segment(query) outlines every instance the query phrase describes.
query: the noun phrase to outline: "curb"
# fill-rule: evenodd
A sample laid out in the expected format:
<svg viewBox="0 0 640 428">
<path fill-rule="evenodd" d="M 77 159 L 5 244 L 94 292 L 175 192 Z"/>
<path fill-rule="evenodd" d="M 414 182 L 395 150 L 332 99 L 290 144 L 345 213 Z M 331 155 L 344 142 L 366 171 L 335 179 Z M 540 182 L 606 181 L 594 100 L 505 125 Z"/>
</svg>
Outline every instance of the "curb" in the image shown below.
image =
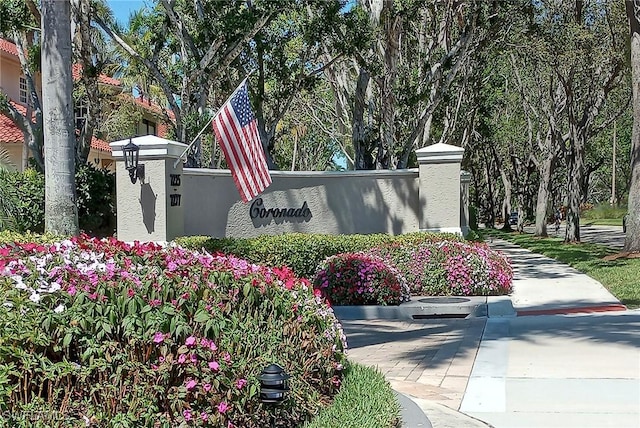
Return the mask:
<svg viewBox="0 0 640 428">
<path fill-rule="evenodd" d="M 383 319 L 404 320 L 408 321 L 422 319 L 457 318 L 477 317 L 487 303 L 487 296 L 413 296 L 410 301 L 396 306 L 365 305 L 357 306 L 333 306 L 332 308 L 337 318 L 341 320 L 364 320 Z"/>
<path fill-rule="evenodd" d="M 437 428 L 494 428 L 492 425 L 479 419 L 435 402 L 423 399 L 408 396 L 408 399 L 412 400 L 425 414 L 429 415 L 428 418 L 435 423 Z"/>
<path fill-rule="evenodd" d="M 394 391 L 397 400 L 400 406 L 401 420 L 401 428 L 432 428 L 432 425 L 428 418 L 420 407 L 409 397 L 395 390 Z"/>
</svg>

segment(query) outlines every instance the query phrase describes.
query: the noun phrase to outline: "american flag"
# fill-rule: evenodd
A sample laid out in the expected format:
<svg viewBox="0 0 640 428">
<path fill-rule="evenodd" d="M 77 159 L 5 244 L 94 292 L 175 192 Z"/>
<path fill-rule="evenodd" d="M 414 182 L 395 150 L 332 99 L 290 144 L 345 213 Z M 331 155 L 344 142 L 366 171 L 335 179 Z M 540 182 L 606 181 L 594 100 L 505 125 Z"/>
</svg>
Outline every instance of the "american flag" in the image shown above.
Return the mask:
<svg viewBox="0 0 640 428">
<path fill-rule="evenodd" d="M 265 190 L 272 183 L 256 123 L 256 119 L 251 109 L 249 101 L 246 78 L 221 109 L 213 120 L 213 128 L 218 142 L 222 149 L 233 178 L 241 197 L 244 202 L 249 201 Z"/>
</svg>

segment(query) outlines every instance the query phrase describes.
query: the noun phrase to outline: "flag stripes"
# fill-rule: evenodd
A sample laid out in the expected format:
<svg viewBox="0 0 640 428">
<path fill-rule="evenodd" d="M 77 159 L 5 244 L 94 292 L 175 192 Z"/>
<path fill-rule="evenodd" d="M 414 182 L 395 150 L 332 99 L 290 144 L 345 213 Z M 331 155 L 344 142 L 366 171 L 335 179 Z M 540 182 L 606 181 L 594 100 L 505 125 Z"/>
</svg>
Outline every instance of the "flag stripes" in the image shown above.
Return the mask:
<svg viewBox="0 0 640 428">
<path fill-rule="evenodd" d="M 264 152 L 257 127 L 256 120 L 249 103 L 246 79 L 220 110 L 213 121 L 213 128 L 218 142 L 223 152 L 234 181 L 242 199 L 246 203 L 264 191 L 272 182 L 269 172 Z"/>
</svg>

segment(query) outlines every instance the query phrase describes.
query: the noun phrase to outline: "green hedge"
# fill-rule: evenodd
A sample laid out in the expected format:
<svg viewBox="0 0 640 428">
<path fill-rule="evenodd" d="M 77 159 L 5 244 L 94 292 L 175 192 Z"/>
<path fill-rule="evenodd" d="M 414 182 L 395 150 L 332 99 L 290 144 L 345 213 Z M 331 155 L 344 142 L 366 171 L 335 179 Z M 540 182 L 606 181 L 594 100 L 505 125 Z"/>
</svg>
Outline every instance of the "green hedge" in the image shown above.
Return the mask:
<svg viewBox="0 0 640 428">
<path fill-rule="evenodd" d="M 80 229 L 95 236 L 111 236 L 115 230 L 115 175 L 107 170 L 99 170 L 88 164 L 78 165 L 75 177 L 76 185 L 76 196 Z M 15 231 L 40 233 L 44 232 L 45 212 L 45 185 L 44 174 L 32 169 L 27 169 L 22 172 L 10 172 L 0 175 L 0 185 L 4 188 L 8 196 L 12 201 L 16 211 L 14 217 Z"/>
<path fill-rule="evenodd" d="M 256 238 L 236 239 L 229 238 L 193 237 L 184 237 L 176 239 L 177 244 L 187 248 L 196 249 L 203 248 L 210 252 L 221 252 L 227 254 L 232 254 L 255 263 L 271 266 L 280 266 L 285 265 L 292 269 L 298 277 L 313 278 L 319 264 L 328 257 L 341 253 L 365 251 L 385 244 L 396 243 L 415 243 L 465 240 L 459 235 L 454 234 L 430 233 L 417 232 L 408 234 L 395 236 L 383 234 L 357 235 L 334 235 L 293 233 L 273 236 L 265 235 Z"/>
</svg>

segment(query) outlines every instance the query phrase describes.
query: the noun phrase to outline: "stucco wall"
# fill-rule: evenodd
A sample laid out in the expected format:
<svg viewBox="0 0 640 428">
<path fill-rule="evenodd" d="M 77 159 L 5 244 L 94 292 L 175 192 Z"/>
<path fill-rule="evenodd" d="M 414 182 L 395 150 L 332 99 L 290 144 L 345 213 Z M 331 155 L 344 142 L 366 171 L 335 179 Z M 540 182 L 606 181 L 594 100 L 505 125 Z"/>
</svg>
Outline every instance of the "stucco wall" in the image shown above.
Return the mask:
<svg viewBox="0 0 640 428">
<path fill-rule="evenodd" d="M 260 197 L 262 201 L 262 207 L 256 200 L 246 203 L 241 201 L 228 170 L 184 169 L 181 188 L 184 211 L 184 235 L 199 235 L 244 237 L 291 232 L 342 234 L 352 234 L 383 233 L 398 234 L 417 231 L 419 227 L 419 193 L 418 170 L 347 172 L 293 172 L 271 171 L 273 182 Z M 260 208 L 287 209 L 286 214 L 296 215 L 300 217 L 278 217 L 285 212 L 278 211 L 276 216 L 260 217 Z M 303 216 L 302 208 L 305 203 L 309 211 Z M 256 218 L 251 217 L 251 207 Z"/>
<path fill-rule="evenodd" d="M 7 152 L 9 159 L 10 164 L 9 168 L 12 170 L 23 171 L 23 159 L 24 155 L 23 150 L 23 144 L 19 143 L 0 143 L 0 147 Z"/>
<path fill-rule="evenodd" d="M 170 199 L 168 195 L 174 193 L 165 175 L 166 171 L 180 172 L 181 164 L 177 170 L 173 170 L 173 159 L 156 159 L 154 160 L 145 160 L 145 179 L 132 184 L 130 178 L 121 161 L 116 164 L 116 188 L 118 193 L 117 204 L 117 223 L 118 235 L 127 241 L 165 241 L 183 235 L 182 226 L 183 220 L 181 207 L 170 206 Z"/>
<path fill-rule="evenodd" d="M 184 144 L 149 135 L 110 143 L 117 166 L 118 238 L 125 241 L 167 241 L 179 236 L 253 237 L 265 234 L 280 234 L 290 232 L 340 234 L 362 234 L 377 233 L 400 234 L 422 230 L 461 233 L 464 219 L 463 210 L 460 203 L 461 190 L 460 163 L 464 149 L 446 144 L 436 144 L 416 151 L 419 169 L 400 170 L 333 172 L 298 172 L 270 171 L 273 182 L 259 197 L 247 203 L 242 202 L 228 170 L 197 169 L 183 169 L 181 159 L 188 147 Z M 146 168 L 144 181 L 132 184 L 123 165 L 123 147 L 130 142 L 138 146 L 140 164 Z"/>
<path fill-rule="evenodd" d="M 11 56 L 4 52 L 0 52 L 0 87 L 7 96 L 14 101 L 19 102 L 19 79 L 22 73 L 21 70 L 20 63 Z"/>
</svg>

